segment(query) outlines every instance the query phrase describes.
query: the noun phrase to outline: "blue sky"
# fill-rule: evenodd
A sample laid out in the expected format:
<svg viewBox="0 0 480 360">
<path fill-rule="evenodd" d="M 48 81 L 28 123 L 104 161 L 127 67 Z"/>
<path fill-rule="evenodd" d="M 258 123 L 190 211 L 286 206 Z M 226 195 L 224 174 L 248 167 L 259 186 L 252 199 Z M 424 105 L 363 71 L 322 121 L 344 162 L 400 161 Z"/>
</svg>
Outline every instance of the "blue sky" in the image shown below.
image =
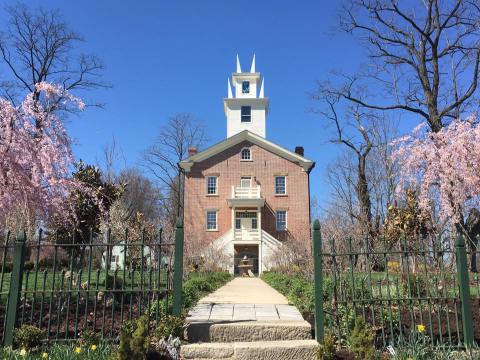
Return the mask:
<svg viewBox="0 0 480 360">
<path fill-rule="evenodd" d="M 331 30 L 336 23 L 337 1 L 233 1 L 87 0 L 77 1 L 29 0 L 28 5 L 59 8 L 67 22 L 86 39 L 82 50 L 93 53 L 101 58 L 106 66 L 105 79 L 113 85 L 113 89 L 90 92 L 88 96 L 105 103 L 105 109 L 90 109 L 70 121 L 69 130 L 76 141 L 75 156 L 93 164 L 101 157 L 102 149 L 114 136 L 125 157 L 125 166 L 134 166 L 139 163 L 142 151 L 149 146 L 168 117 L 177 113 L 189 112 L 205 123 L 212 143 L 220 141 L 226 137 L 226 124 L 222 100 L 227 94 L 226 79 L 235 69 L 235 55 L 239 54 L 243 68 L 249 69 L 252 56 L 256 52 L 257 68 L 265 77 L 265 95 L 270 98 L 270 110 L 267 120 L 267 138 L 289 149 L 303 144 L 306 156 L 318 163 L 311 176 L 312 192 L 323 206 L 328 198 L 328 189 L 325 180 L 325 168 L 337 155 L 339 147 L 328 143 L 330 131 L 319 117 L 308 111 L 316 104 L 309 99 L 308 92 L 314 90 L 316 81 L 328 79 L 331 70 L 355 71 L 365 59 L 365 54 L 353 39 L 342 34 L 332 35 Z"/>
</svg>

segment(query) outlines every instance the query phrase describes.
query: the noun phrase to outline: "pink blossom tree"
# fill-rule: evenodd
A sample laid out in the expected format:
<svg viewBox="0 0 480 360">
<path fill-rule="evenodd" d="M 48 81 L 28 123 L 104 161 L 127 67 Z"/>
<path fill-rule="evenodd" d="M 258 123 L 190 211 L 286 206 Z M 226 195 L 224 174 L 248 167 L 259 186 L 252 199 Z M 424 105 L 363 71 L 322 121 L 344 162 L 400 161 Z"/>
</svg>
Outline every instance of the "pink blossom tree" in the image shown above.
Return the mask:
<svg viewBox="0 0 480 360">
<path fill-rule="evenodd" d="M 417 190 L 420 209 L 428 214 L 437 213 L 440 220 L 454 227 L 457 233 L 468 236 L 465 219 L 472 209 L 477 208 L 480 202 L 480 126 L 475 115 L 465 120 L 455 120 L 436 133 L 428 131 L 426 122 L 417 126 L 411 134 L 396 140 L 393 144 L 397 147 L 392 156 L 400 165 L 400 179 L 397 194 L 405 194 L 405 189 L 409 188 Z M 476 239 L 469 239 L 472 246 L 476 248 Z"/>
<path fill-rule="evenodd" d="M 69 176 L 69 171 L 73 160 L 71 148 L 71 141 L 61 120 L 55 113 L 55 109 L 60 105 L 64 106 L 74 106 L 81 110 L 85 107 L 83 102 L 69 93 L 60 86 L 42 82 L 35 85 L 35 92 L 30 93 L 19 106 L 15 106 L 11 101 L 0 97 L 0 221 L 4 221 L 11 211 L 21 212 L 24 218 L 43 218 L 63 213 L 64 199 L 75 184 Z"/>
</svg>

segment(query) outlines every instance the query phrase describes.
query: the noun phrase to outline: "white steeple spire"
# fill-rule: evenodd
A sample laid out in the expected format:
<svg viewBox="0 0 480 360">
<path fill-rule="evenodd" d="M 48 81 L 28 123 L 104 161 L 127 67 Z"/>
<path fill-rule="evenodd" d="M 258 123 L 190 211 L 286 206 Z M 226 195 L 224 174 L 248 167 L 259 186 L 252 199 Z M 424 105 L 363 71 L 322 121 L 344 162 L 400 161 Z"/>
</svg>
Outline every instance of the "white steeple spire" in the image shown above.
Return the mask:
<svg viewBox="0 0 480 360">
<path fill-rule="evenodd" d="M 236 71 L 237 73 L 241 73 L 242 72 L 241 68 L 238 53 L 236 57 L 237 63 L 237 67 Z"/>
<path fill-rule="evenodd" d="M 246 130 L 256 134 L 262 137 L 266 137 L 266 118 L 268 111 L 269 103 L 269 99 L 264 96 L 264 81 L 260 73 L 256 71 L 256 58 L 255 53 L 253 56 L 250 71 L 242 72 L 238 53 L 236 56 L 236 70 L 227 81 L 227 97 L 224 98 L 224 109 L 227 120 L 227 138 Z"/>
<path fill-rule="evenodd" d="M 255 53 L 254 53 L 252 62 L 251 67 L 250 73 L 255 73 Z"/>
<path fill-rule="evenodd" d="M 230 78 L 227 78 L 228 82 L 227 87 L 228 85 L 228 98 L 233 98 L 232 91 L 231 87 Z"/>
</svg>

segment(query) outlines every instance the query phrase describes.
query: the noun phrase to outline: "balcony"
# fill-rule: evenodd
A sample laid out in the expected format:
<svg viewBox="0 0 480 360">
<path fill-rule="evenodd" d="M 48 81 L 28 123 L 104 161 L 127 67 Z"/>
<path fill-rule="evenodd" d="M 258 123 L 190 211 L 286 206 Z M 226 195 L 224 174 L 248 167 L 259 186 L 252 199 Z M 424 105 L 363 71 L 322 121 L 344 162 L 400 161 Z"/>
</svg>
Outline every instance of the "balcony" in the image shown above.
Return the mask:
<svg viewBox="0 0 480 360">
<path fill-rule="evenodd" d="M 261 190 L 260 186 L 252 187 L 246 187 L 232 186 L 231 198 L 227 199 L 230 207 L 263 207 L 265 200 L 261 195 Z"/>
</svg>

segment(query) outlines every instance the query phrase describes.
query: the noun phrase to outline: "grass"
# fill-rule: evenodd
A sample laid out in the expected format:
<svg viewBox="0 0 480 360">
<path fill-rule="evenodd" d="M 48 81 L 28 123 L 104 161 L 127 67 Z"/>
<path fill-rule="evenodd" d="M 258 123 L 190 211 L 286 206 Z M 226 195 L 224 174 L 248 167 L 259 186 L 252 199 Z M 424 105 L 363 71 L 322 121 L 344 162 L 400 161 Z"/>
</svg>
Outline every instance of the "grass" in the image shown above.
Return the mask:
<svg viewBox="0 0 480 360">
<path fill-rule="evenodd" d="M 31 299 L 35 296 L 36 299 L 49 299 L 51 292 L 63 292 L 64 295 L 70 293 L 73 297 L 80 292 L 85 293 L 85 290 L 89 290 L 92 297 L 97 291 L 110 291 L 113 287 L 113 283 L 105 285 L 105 280 L 107 276 L 112 276 L 116 275 L 116 287 L 121 289 L 123 284 L 124 291 L 137 291 L 143 282 L 144 287 L 153 289 L 157 288 L 158 271 L 153 269 L 142 272 L 140 271 L 126 271 L 120 270 L 116 271 L 96 270 L 92 269 L 89 274 L 88 269 L 82 269 L 80 280 L 77 275 L 71 278 L 62 275 L 62 270 L 56 271 L 55 275 L 51 269 L 48 271 L 29 271 L 25 272 L 23 277 L 22 294 L 26 295 L 27 299 Z M 10 283 L 10 273 L 4 273 L 2 283 L 2 274 L 0 274 L 0 304 L 5 304 L 9 289 Z M 164 289 L 167 281 L 167 276 L 166 271 L 162 269 L 160 273 L 160 289 Z"/>
</svg>

